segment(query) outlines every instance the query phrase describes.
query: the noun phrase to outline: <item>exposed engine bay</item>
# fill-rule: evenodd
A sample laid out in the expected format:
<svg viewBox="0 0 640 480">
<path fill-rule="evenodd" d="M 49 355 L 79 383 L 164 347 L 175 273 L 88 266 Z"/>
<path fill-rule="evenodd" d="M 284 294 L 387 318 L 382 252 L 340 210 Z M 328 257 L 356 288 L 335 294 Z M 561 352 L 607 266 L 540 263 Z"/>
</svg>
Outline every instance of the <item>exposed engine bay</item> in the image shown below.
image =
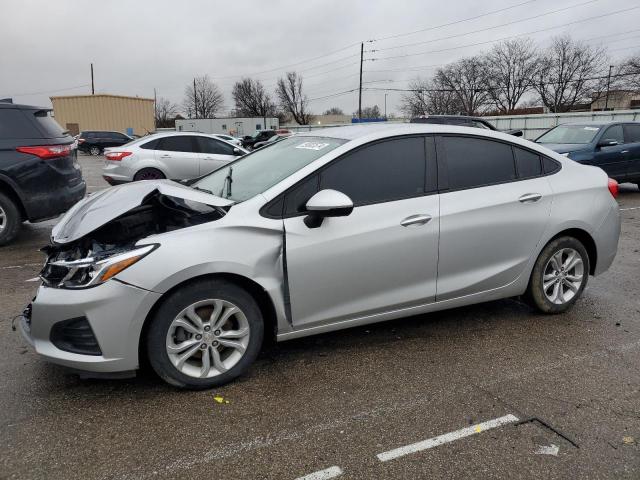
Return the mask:
<svg viewBox="0 0 640 480">
<path fill-rule="evenodd" d="M 165 195 L 156 190 L 150 194 L 136 207 L 113 219 L 86 235 L 72 242 L 60 245 L 52 244 L 41 249 L 48 256 L 40 276 L 46 286 L 60 288 L 85 288 L 94 284 L 97 274 L 102 271 L 109 260 L 141 249 L 134 244 L 143 238 L 217 220 L 225 215 L 228 207 L 211 206 L 203 203 Z"/>
</svg>

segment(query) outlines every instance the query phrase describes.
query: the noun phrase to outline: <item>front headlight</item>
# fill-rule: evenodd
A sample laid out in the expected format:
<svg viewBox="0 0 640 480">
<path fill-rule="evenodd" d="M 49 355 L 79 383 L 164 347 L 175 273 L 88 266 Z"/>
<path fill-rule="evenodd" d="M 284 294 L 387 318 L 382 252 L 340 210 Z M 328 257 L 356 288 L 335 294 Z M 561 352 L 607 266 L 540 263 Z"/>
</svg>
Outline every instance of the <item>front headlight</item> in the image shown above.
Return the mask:
<svg viewBox="0 0 640 480">
<path fill-rule="evenodd" d="M 132 250 L 115 254 L 110 256 L 97 258 L 91 257 L 69 260 L 59 260 L 47 262 L 40 276 L 45 285 L 58 288 L 86 288 L 101 284 L 105 282 L 143 258 L 159 245 L 147 245 Z"/>
</svg>

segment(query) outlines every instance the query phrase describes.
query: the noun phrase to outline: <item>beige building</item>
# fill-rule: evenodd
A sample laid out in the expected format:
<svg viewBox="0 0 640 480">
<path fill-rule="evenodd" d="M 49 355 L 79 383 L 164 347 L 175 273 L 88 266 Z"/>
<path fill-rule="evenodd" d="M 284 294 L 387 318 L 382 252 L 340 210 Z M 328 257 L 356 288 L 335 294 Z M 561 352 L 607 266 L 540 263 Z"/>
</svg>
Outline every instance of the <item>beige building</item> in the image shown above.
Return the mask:
<svg viewBox="0 0 640 480">
<path fill-rule="evenodd" d="M 610 90 L 607 102 L 606 92 L 594 96 L 593 102 L 591 104 L 591 111 L 599 111 L 604 110 L 606 104 L 607 110 L 617 110 L 638 108 L 638 100 L 640 100 L 640 93 L 635 91 L 627 90 Z"/>
<path fill-rule="evenodd" d="M 59 96 L 51 97 L 56 121 L 64 128 L 74 135 L 82 131 L 91 130 L 97 130 L 116 131 L 131 135 L 133 134 L 142 135 L 155 130 L 154 117 L 154 100 L 150 98 L 133 97 L 104 94 L 89 95 Z"/>
</svg>

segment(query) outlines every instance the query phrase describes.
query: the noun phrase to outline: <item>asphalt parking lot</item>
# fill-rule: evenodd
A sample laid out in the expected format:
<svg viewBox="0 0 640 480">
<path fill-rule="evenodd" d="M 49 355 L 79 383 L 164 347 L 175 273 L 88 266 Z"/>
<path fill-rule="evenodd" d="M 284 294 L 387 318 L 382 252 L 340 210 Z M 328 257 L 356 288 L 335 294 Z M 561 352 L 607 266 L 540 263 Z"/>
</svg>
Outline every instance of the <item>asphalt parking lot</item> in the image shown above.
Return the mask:
<svg viewBox="0 0 640 480">
<path fill-rule="evenodd" d="M 37 249 L 46 243 L 54 221 L 25 226 L 17 241 L 0 252 L 0 478 L 121 479 L 176 478 L 296 479 L 351 478 L 640 478 L 640 193 L 635 185 L 622 185 L 619 200 L 623 222 L 618 255 L 610 271 L 591 281 L 573 311 L 561 316 L 540 316 L 516 300 L 505 300 L 281 343 L 266 349 L 248 375 L 218 391 L 177 392 L 147 372 L 128 380 L 82 380 L 61 368 L 40 361 L 9 323 L 34 294 L 42 258 Z M 106 186 L 99 174 L 101 158 L 82 156 L 81 161 L 90 192 Z"/>
</svg>

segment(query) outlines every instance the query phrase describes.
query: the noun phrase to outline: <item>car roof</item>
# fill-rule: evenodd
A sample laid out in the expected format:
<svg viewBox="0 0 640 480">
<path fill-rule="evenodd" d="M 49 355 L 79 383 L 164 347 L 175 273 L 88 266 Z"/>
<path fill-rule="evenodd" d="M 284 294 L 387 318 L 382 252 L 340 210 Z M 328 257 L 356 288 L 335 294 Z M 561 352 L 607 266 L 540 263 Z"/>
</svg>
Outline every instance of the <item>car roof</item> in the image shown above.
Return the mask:
<svg viewBox="0 0 640 480">
<path fill-rule="evenodd" d="M 44 107 L 29 105 L 9 103 L 10 102 L 1 102 L 0 100 L 0 109 L 21 109 L 50 111 L 53 109 L 49 107 Z"/>
<path fill-rule="evenodd" d="M 486 132 L 497 133 L 496 131 L 454 125 L 429 123 L 373 123 L 369 124 L 361 124 L 327 128 L 303 132 L 299 132 L 297 136 L 322 137 L 326 137 L 347 140 L 355 140 L 361 137 L 373 136 L 377 136 L 381 138 L 406 134 L 447 133 L 463 133 L 477 135 L 481 132 Z M 505 135 L 505 138 L 513 139 L 514 137 L 510 135 Z"/>
<path fill-rule="evenodd" d="M 596 122 L 590 121 L 584 121 L 582 122 L 573 122 L 563 123 L 556 126 L 588 126 L 599 127 L 611 125 L 615 124 L 630 123 L 639 123 L 635 122 L 627 121 L 629 122 L 619 121 L 600 121 Z"/>
</svg>

